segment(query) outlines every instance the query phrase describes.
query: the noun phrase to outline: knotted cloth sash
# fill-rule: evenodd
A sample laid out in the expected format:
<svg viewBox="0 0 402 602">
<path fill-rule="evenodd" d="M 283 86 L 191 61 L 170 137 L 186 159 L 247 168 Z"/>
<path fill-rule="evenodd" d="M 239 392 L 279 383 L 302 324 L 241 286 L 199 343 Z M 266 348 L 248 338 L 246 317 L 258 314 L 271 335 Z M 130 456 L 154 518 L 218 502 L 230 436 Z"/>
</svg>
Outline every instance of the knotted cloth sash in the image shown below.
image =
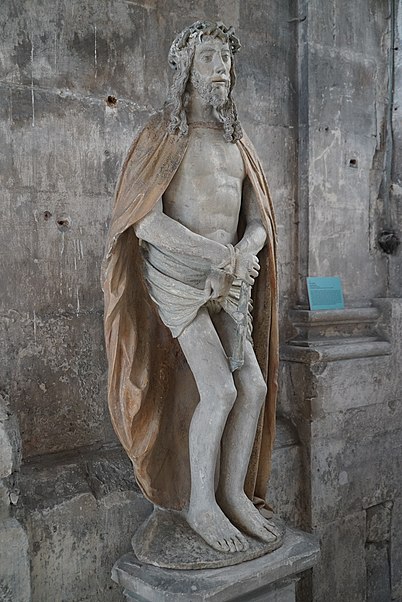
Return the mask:
<svg viewBox="0 0 402 602">
<path fill-rule="evenodd" d="M 234 279 L 227 296 L 220 300 L 211 299 L 209 288 L 206 284 L 210 269 L 210 263 L 202 258 L 179 254 L 160 249 L 156 246 L 142 241 L 141 245 L 144 259 L 144 273 L 150 296 L 157 306 L 161 320 L 170 330 L 174 338 L 180 336 L 186 326 L 193 321 L 201 307 L 206 306 L 211 313 L 216 313 L 223 310 L 236 321 L 242 280 Z M 252 328 L 251 301 L 248 310 L 248 338 L 252 343 Z"/>
</svg>

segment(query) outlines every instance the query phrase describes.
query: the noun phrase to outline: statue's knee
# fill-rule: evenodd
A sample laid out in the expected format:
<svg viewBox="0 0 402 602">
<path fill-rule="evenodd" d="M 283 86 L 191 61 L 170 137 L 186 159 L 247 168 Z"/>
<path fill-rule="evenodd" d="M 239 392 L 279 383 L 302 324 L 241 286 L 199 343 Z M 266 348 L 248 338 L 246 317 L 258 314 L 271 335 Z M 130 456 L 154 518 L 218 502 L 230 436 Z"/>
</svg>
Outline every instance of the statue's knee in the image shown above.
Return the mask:
<svg viewBox="0 0 402 602">
<path fill-rule="evenodd" d="M 262 377 L 255 381 L 251 380 L 252 384 L 250 390 L 246 396 L 248 400 L 249 404 L 251 404 L 259 412 L 265 401 L 267 393 L 267 386 L 265 382 Z"/>
<path fill-rule="evenodd" d="M 215 392 L 216 409 L 226 415 L 230 412 L 235 402 L 237 395 L 237 391 L 232 378 L 231 378 L 226 381 L 217 385 Z"/>
</svg>

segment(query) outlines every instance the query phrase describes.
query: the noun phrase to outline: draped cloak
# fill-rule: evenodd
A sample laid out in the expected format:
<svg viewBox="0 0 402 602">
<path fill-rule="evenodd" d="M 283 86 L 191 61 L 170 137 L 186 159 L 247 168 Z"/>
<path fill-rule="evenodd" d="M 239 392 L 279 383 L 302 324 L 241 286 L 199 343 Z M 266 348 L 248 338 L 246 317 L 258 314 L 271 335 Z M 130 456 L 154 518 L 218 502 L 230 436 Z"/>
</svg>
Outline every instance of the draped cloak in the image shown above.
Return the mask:
<svg viewBox="0 0 402 602">
<path fill-rule="evenodd" d="M 134 467 L 136 479 L 145 496 L 155 504 L 165 508 L 180 510 L 186 507 L 190 492 L 190 476 L 188 435 L 190 422 L 199 398 L 194 379 L 178 343 L 160 319 L 155 305 L 149 296 L 144 278 L 140 245 L 132 226 L 150 212 L 166 190 L 180 165 L 188 146 L 188 137 L 168 133 L 168 113 L 160 112 L 151 118 L 133 142 L 123 166 L 117 187 L 102 272 L 102 282 L 105 300 L 104 324 L 106 348 L 109 368 L 108 383 L 108 402 L 113 426 Z M 276 268 L 276 229 L 271 198 L 261 164 L 248 138 L 244 135 L 236 142 L 244 162 L 246 174 L 252 184 L 262 223 L 267 233 L 267 243 L 259 255 L 261 269 L 253 287 L 253 341 L 257 358 L 268 387 L 267 397 L 259 421 L 245 484 L 246 494 L 257 504 L 265 503 L 275 429 L 275 412 L 277 389 L 278 357 L 277 283 Z"/>
</svg>

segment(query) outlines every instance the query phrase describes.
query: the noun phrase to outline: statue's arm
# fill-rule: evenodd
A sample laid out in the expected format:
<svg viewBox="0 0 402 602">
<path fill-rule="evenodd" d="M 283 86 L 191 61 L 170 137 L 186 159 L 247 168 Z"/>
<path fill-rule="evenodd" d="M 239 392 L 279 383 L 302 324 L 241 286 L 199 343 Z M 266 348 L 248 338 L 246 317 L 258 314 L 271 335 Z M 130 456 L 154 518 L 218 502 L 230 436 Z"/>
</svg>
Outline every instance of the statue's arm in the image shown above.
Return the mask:
<svg viewBox="0 0 402 602">
<path fill-rule="evenodd" d="M 226 246 L 195 233 L 164 213 L 162 199 L 160 199 L 156 205 L 147 215 L 134 225 L 134 229 L 138 238 L 143 240 L 160 248 L 176 253 L 200 257 L 210 262 L 212 266 L 217 266 L 230 261 L 230 251 Z"/>
<path fill-rule="evenodd" d="M 244 234 L 242 238 L 236 246 L 241 254 L 251 254 L 256 256 L 266 243 L 267 233 L 261 221 L 259 210 L 254 190 L 248 177 L 246 179 L 243 185 L 242 198 L 242 210 L 246 220 L 246 225 Z"/>
</svg>

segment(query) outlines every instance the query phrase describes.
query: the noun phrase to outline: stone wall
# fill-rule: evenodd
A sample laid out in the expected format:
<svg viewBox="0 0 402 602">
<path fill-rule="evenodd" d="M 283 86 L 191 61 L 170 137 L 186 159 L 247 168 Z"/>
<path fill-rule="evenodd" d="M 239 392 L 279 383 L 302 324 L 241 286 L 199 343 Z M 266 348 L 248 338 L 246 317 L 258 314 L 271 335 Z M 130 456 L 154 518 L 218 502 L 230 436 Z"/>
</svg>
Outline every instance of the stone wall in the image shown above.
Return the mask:
<svg viewBox="0 0 402 602">
<path fill-rule="evenodd" d="M 112 431 L 106 405 L 106 369 L 102 330 L 102 301 L 99 274 L 113 191 L 121 162 L 136 131 L 165 100 L 169 74 L 165 58 L 174 33 L 198 18 L 220 19 L 235 26 L 244 45 L 238 57 L 236 97 L 242 123 L 256 145 L 268 176 L 278 217 L 281 333 L 283 340 L 278 433 L 269 498 L 286 519 L 321 535 L 322 560 L 300 594 L 307 601 L 400 601 L 402 597 L 401 550 L 402 493 L 400 489 L 401 447 L 401 255 L 385 256 L 377 244 L 377 233 L 390 225 L 400 229 L 402 135 L 398 114 L 402 89 L 400 53 L 395 49 L 395 82 L 393 114 L 393 148 L 389 149 L 390 8 L 385 0 L 336 1 L 327 4 L 314 0 L 223 0 L 87 0 L 4 0 L 0 6 L 1 41 L 0 48 L 0 185 L 2 197 L 1 240 L 4 246 L 0 259 L 3 277 L 0 313 L 2 382 L 0 396 L 0 599 L 16 602 L 55 600 L 78 602 L 121 600 L 109 577 L 114 561 L 130 548 L 130 535 L 150 510 L 133 481 L 130 467 Z M 323 316 L 306 311 L 306 275 L 341 275 L 348 312 Z M 384 175 L 391 151 L 393 162 L 389 203 L 384 195 Z M 396 11 L 396 49 L 402 28 L 401 11 Z"/>
<path fill-rule="evenodd" d="M 400 237 L 400 121 L 397 117 L 400 94 L 399 25 L 401 16 L 396 2 L 394 20 L 390 3 L 335 1 L 324 12 L 322 2 L 300 0 L 299 5 L 299 185 L 298 189 L 299 241 L 299 304 L 289 315 L 294 331 L 282 349 L 283 390 L 282 411 L 296 424 L 302 447 L 305 507 L 302 524 L 320 535 L 321 559 L 299 597 L 304 600 L 337 602 L 341 600 L 383 602 L 402 599 L 400 566 L 402 431 L 402 374 L 400 366 L 401 256 L 400 249 L 393 255 L 385 255 L 378 243 L 379 234 L 385 229 L 393 229 Z M 340 312 L 312 312 L 307 310 L 305 280 L 306 276 L 342 276 L 347 309 Z M 392 69 L 393 60 L 395 64 L 394 95 Z"/>
</svg>

